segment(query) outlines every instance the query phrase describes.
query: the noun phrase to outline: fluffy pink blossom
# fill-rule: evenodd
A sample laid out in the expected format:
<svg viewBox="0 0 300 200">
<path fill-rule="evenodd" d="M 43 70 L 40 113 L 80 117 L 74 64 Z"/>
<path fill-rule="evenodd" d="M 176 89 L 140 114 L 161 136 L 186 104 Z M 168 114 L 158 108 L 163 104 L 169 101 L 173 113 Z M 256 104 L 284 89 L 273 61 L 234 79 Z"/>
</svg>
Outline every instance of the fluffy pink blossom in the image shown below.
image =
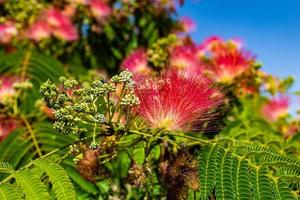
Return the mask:
<svg viewBox="0 0 300 200">
<path fill-rule="evenodd" d="M 217 89 L 212 87 L 211 82 L 201 73 L 186 76 L 183 72 L 173 71 L 173 70 L 165 73 L 160 77 L 154 80 L 143 80 L 137 81 L 139 87 L 136 90 L 136 94 L 140 100 L 140 104 L 136 111 L 138 115 L 143 119 L 153 128 L 164 128 L 168 130 L 179 130 L 188 131 L 192 130 L 196 131 L 202 129 L 204 123 L 212 119 L 213 114 L 208 114 L 210 110 L 217 107 L 221 103 L 222 99 Z"/>
<path fill-rule="evenodd" d="M 262 106 L 261 111 L 262 115 L 267 121 L 274 122 L 281 118 L 286 116 L 288 114 L 289 104 L 289 98 L 286 96 L 281 96 L 277 97 L 274 97 L 272 98 Z"/>
<path fill-rule="evenodd" d="M 110 6 L 103 0 L 87 0 L 88 4 L 90 7 L 91 12 L 94 17 L 98 20 L 102 21 L 104 20 L 111 15 L 112 10 Z"/>
<path fill-rule="evenodd" d="M 27 31 L 27 37 L 30 39 L 37 41 L 39 41 L 43 39 L 47 38 L 51 36 L 51 31 L 52 31 L 50 26 L 49 25 L 49 24 L 42 20 L 39 20 L 32 24 Z"/>
<path fill-rule="evenodd" d="M 241 50 L 242 46 L 242 40 L 237 38 L 226 41 L 221 38 L 217 36 L 212 36 L 208 38 L 202 43 L 197 47 L 198 51 L 198 55 L 203 56 L 207 56 L 209 57 L 214 55 L 215 54 L 225 53 L 230 49 Z"/>
<path fill-rule="evenodd" d="M 0 43 L 5 44 L 9 43 L 12 39 L 13 37 L 17 35 L 17 30 L 13 22 L 9 21 L 6 22 L 2 24 L 0 24 Z"/>
<path fill-rule="evenodd" d="M 73 41 L 78 39 L 78 36 L 76 28 L 72 25 L 67 25 L 67 24 L 65 25 L 53 30 L 53 35 L 57 37 L 58 38 L 68 41 Z"/>
<path fill-rule="evenodd" d="M 0 117 L 0 141 L 2 141 L 13 131 L 17 128 L 18 128 L 19 124 L 17 120 L 12 118 L 10 118 Z"/>
<path fill-rule="evenodd" d="M 69 41 L 73 41 L 78 39 L 78 35 L 76 27 L 73 25 L 71 19 L 67 16 L 61 10 L 54 8 L 48 8 L 42 16 L 41 21 L 42 21 L 46 23 L 50 26 L 51 32 L 53 35 L 61 39 Z"/>
<path fill-rule="evenodd" d="M 196 25 L 195 23 L 191 18 L 187 17 L 182 17 L 180 20 L 181 23 L 183 27 L 183 31 L 187 33 L 190 32 L 195 31 L 196 29 Z"/>
<path fill-rule="evenodd" d="M 1 77 L 0 78 L 0 102 L 2 102 L 6 100 L 6 99 L 11 97 L 15 95 L 16 92 L 13 86 L 18 80 L 18 78 L 14 76 L 3 76 Z"/>
<path fill-rule="evenodd" d="M 170 57 L 169 61 L 170 66 L 174 68 L 183 69 L 186 71 L 195 72 L 199 72 L 203 70 L 203 64 L 199 58 L 196 53 L 197 52 L 197 48 L 195 46 L 189 45 L 179 45 L 181 46 L 176 46 L 171 49 L 170 52 Z"/>
<path fill-rule="evenodd" d="M 70 19 L 65 15 L 64 15 L 62 11 L 58 9 L 52 7 L 45 11 L 45 18 L 48 24 L 54 27 L 59 27 L 67 25 L 71 25 L 72 23 Z"/>
<path fill-rule="evenodd" d="M 243 73 L 248 69 L 249 69 L 254 60 L 252 56 L 247 52 L 240 51 L 234 50 L 228 50 L 215 55 L 214 54 L 213 60 L 213 64 L 212 68 L 213 74 L 218 82 L 222 82 L 231 83 L 235 78 L 239 76 Z"/>
<path fill-rule="evenodd" d="M 121 68 L 125 70 L 127 69 L 133 73 L 136 74 L 143 74 L 141 75 L 149 74 L 151 70 L 147 63 L 147 57 L 145 49 L 141 48 L 139 48 L 135 50 L 124 59 L 121 65 Z"/>
</svg>

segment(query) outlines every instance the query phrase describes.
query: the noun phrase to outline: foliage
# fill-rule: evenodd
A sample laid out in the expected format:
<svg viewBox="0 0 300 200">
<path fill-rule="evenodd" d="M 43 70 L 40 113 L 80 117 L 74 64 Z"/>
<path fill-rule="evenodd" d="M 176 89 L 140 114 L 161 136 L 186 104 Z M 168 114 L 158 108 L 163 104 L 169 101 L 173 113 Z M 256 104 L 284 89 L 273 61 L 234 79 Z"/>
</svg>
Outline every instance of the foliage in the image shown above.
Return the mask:
<svg viewBox="0 0 300 200">
<path fill-rule="evenodd" d="M 189 28 L 186 20 L 178 19 L 175 7 L 182 1 L 106 1 L 102 0 L 26 1 L 17 0 L 0 2 L 0 41 L 2 45 L 0 55 L 0 199 L 218 199 L 300 199 L 300 171 L 299 118 L 288 113 L 290 89 L 294 81 L 292 77 L 280 79 L 264 72 L 259 61 L 238 41 L 212 37 L 199 44 L 195 43 L 188 35 Z"/>
</svg>

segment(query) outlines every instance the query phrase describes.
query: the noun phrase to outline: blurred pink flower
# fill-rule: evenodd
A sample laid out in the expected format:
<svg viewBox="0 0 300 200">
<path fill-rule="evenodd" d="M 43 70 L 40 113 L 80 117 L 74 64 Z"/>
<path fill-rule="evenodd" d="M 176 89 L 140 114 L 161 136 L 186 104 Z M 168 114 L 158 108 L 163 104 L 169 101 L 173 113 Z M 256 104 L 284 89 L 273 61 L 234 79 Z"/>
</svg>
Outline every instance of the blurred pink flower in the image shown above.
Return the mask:
<svg viewBox="0 0 300 200">
<path fill-rule="evenodd" d="M 128 55 L 123 61 L 121 65 L 122 70 L 123 69 L 127 69 L 130 71 L 135 74 L 144 74 L 142 75 L 148 74 L 151 72 L 151 68 L 148 66 L 147 61 L 147 57 L 146 52 L 144 48 L 138 48 Z"/>
<path fill-rule="evenodd" d="M 31 25 L 27 31 L 27 37 L 30 39 L 37 41 L 39 41 L 43 39 L 47 38 L 51 36 L 51 28 L 45 21 L 41 20 L 37 21 Z"/>
<path fill-rule="evenodd" d="M 167 72 L 157 79 L 151 80 L 143 80 L 137 81 L 138 88 L 136 90 L 136 94 L 140 100 L 140 104 L 136 111 L 139 116 L 143 119 L 153 128 L 164 128 L 168 130 L 185 130 L 183 131 L 199 130 L 204 123 L 212 119 L 212 115 L 207 112 L 220 104 L 222 100 L 221 95 L 215 95 L 219 93 L 219 91 L 211 86 L 211 82 L 201 73 L 186 76 L 181 72 L 172 70 Z"/>
<path fill-rule="evenodd" d="M 182 17 L 180 20 L 181 23 L 183 27 L 183 31 L 187 33 L 191 32 L 196 30 L 196 25 L 195 23 L 191 18 L 187 17 Z"/>
<path fill-rule="evenodd" d="M 211 64 L 207 69 L 212 72 L 212 76 L 214 77 L 217 82 L 232 83 L 235 78 L 239 76 L 247 70 L 254 62 L 254 57 L 250 53 L 246 51 L 241 48 L 242 45 L 241 40 L 237 40 L 239 39 L 224 41 L 223 39 L 216 36 L 213 36 L 204 41 L 203 43 L 198 46 L 198 50 L 197 54 L 201 57 L 209 60 Z"/>
<path fill-rule="evenodd" d="M 0 77 L 0 102 L 2 102 L 6 100 L 8 98 L 10 98 L 15 95 L 16 91 L 13 87 L 13 86 L 18 80 L 18 78 L 14 76 L 4 76 Z"/>
<path fill-rule="evenodd" d="M 170 60 L 169 58 L 170 65 L 171 67 L 186 70 L 184 71 L 195 72 L 199 72 L 203 70 L 204 66 L 200 59 L 199 57 L 198 59 L 196 52 L 197 52 L 197 48 L 195 46 L 189 45 L 179 45 L 181 46 L 176 46 L 171 49 L 170 52 Z"/>
<path fill-rule="evenodd" d="M 76 27 L 73 25 L 71 19 L 63 13 L 64 12 L 55 8 L 49 8 L 48 11 L 47 9 L 41 19 L 51 27 L 51 33 L 55 36 L 61 39 L 69 41 L 73 41 L 78 39 L 78 35 Z"/>
<path fill-rule="evenodd" d="M 0 141 L 2 141 L 13 131 L 17 128 L 18 128 L 19 125 L 18 120 L 11 118 L 4 117 L 0 117 Z"/>
<path fill-rule="evenodd" d="M 16 36 L 18 32 L 13 22 L 9 21 L 4 22 L 6 23 L 0 24 L 0 43 L 5 44 L 6 44 L 10 42 L 14 36 Z"/>
<path fill-rule="evenodd" d="M 45 16 L 44 14 L 45 19 L 49 25 L 53 26 L 54 27 L 60 27 L 66 25 L 71 25 L 72 23 L 70 19 L 65 15 L 64 15 L 62 11 L 58 9 L 52 7 L 45 11 Z"/>
<path fill-rule="evenodd" d="M 262 116 L 268 121 L 270 122 L 274 122 L 281 118 L 286 116 L 288 114 L 289 106 L 289 97 L 285 96 L 280 96 L 278 97 L 274 97 L 272 98 L 262 106 L 261 111 Z"/>
<path fill-rule="evenodd" d="M 250 53 L 241 51 L 233 50 L 228 50 L 227 52 L 223 52 L 214 56 L 213 59 L 213 66 L 212 68 L 213 74 L 216 78 L 217 81 L 220 82 L 230 83 L 237 77 L 243 73 L 248 69 L 249 69 L 254 60 Z"/>
<path fill-rule="evenodd" d="M 103 0 L 87 0 L 88 4 L 90 7 L 91 12 L 94 17 L 98 20 L 102 21 L 104 20 L 111 15 L 112 11 L 111 7 Z"/>
<path fill-rule="evenodd" d="M 68 41 L 73 41 L 78 39 L 78 36 L 76 28 L 72 25 L 66 25 L 68 24 L 64 25 L 58 28 L 53 30 L 53 35 L 57 37 L 58 38 Z"/>
</svg>

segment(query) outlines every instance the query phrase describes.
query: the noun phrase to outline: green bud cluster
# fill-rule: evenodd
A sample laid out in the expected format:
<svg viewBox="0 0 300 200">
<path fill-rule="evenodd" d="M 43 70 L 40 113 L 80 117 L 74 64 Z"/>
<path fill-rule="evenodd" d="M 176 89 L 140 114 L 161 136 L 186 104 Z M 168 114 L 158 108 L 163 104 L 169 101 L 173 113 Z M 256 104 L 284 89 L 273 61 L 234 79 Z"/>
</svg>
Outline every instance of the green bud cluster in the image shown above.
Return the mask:
<svg viewBox="0 0 300 200">
<path fill-rule="evenodd" d="M 103 125 L 113 126 L 112 119 L 115 113 L 122 113 L 122 110 L 139 104 L 139 100 L 134 93 L 134 83 L 132 79 L 132 73 L 128 71 L 124 71 L 117 75 L 112 77 L 110 81 L 96 80 L 79 85 L 77 81 L 68 79 L 64 77 L 59 78 L 59 85 L 54 84 L 49 80 L 40 87 L 40 92 L 46 101 L 48 106 L 54 109 L 54 113 L 56 121 L 54 124 L 54 128 L 59 132 L 64 134 L 79 133 L 83 131 L 99 129 Z M 123 88 L 121 94 L 117 93 L 116 94 L 118 85 Z M 113 130 L 118 130 L 118 127 L 113 127 Z"/>
<path fill-rule="evenodd" d="M 164 38 L 162 38 L 158 40 L 153 45 L 147 52 L 147 55 L 149 59 L 149 63 L 150 62 L 156 67 L 161 68 L 165 66 L 167 62 L 169 56 L 168 51 L 168 49 L 170 46 L 171 45 L 177 41 L 177 36 L 173 34 L 170 35 Z"/>
<path fill-rule="evenodd" d="M 121 105 L 126 106 L 132 107 L 140 104 L 140 102 L 137 96 L 132 92 L 129 92 L 131 93 L 125 95 L 121 100 Z"/>
</svg>

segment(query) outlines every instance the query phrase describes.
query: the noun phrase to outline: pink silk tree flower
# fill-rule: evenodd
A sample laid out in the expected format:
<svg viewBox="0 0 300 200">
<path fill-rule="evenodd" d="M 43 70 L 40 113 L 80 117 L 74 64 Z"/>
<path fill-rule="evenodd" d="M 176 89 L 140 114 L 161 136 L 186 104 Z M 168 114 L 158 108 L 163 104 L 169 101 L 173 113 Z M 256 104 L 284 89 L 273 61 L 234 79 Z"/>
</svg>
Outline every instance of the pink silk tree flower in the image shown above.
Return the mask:
<svg viewBox="0 0 300 200">
<path fill-rule="evenodd" d="M 94 17 L 101 22 L 105 20 L 111 15 L 112 11 L 111 7 L 103 0 L 87 0 L 88 4 L 90 7 L 91 12 Z"/>
<path fill-rule="evenodd" d="M 204 55 L 209 51 L 212 49 L 213 45 L 217 43 L 218 44 L 223 42 L 223 39 L 217 36 L 214 36 L 210 37 L 208 39 L 204 40 L 204 42 L 199 45 L 197 49 L 198 49 L 198 52 L 201 52 L 202 55 Z"/>
<path fill-rule="evenodd" d="M 212 59 L 213 64 L 212 69 L 213 75 L 214 75 L 217 82 L 230 83 L 232 83 L 235 78 L 239 76 L 247 70 L 249 69 L 254 60 L 250 53 L 236 50 L 232 50 L 228 49 L 230 50 L 224 51 L 219 54 L 214 55 Z"/>
<path fill-rule="evenodd" d="M 277 97 L 274 97 L 272 98 L 262 106 L 261 111 L 262 116 L 268 121 L 270 122 L 274 122 L 284 117 L 288 114 L 289 106 L 289 97 L 285 96 L 281 96 Z"/>
<path fill-rule="evenodd" d="M 0 102 L 4 103 L 3 102 L 8 98 L 9 98 L 13 97 L 16 93 L 16 91 L 13 87 L 13 86 L 18 80 L 18 78 L 14 76 L 3 76 L 1 77 L 0 78 Z"/>
<path fill-rule="evenodd" d="M 6 22 L 2 24 L 0 24 L 0 43 L 5 44 L 9 43 L 12 39 L 15 35 L 16 36 L 18 31 L 17 30 L 13 22 L 9 21 Z"/>
<path fill-rule="evenodd" d="M 57 37 L 58 38 L 68 41 L 74 41 L 78 39 L 78 35 L 77 30 L 73 25 L 66 25 L 68 24 L 64 25 L 58 28 L 53 30 L 53 35 Z"/>
<path fill-rule="evenodd" d="M 18 128 L 19 124 L 17 120 L 12 118 L 2 117 L 0 117 L 0 142 L 4 140 L 9 134 L 17 128 Z"/>
<path fill-rule="evenodd" d="M 50 25 L 54 27 L 60 27 L 66 25 L 71 25 L 72 23 L 70 19 L 65 15 L 62 13 L 64 12 L 56 8 L 50 7 L 52 8 L 47 9 L 44 14 L 44 18 L 47 22 Z"/>
<path fill-rule="evenodd" d="M 201 73 L 186 76 L 181 70 L 181 72 L 172 70 L 173 71 L 168 71 L 156 79 L 137 80 L 136 94 L 140 100 L 140 104 L 136 111 L 137 115 L 141 117 L 151 128 L 163 128 L 167 130 L 196 131 L 203 128 L 204 123 L 212 120 L 213 114 L 209 112 L 221 104 L 222 100 L 218 90 L 212 86 L 211 81 L 209 80 Z"/>
<path fill-rule="evenodd" d="M 197 56 L 196 51 L 197 53 L 197 48 L 191 45 L 179 45 L 181 46 L 176 46 L 171 49 L 170 52 L 170 56 L 169 63 L 172 68 L 182 69 L 186 71 L 195 72 L 200 72 L 204 69 L 203 64 L 199 58 Z"/>
<path fill-rule="evenodd" d="M 43 17 L 43 18 L 51 27 L 53 35 L 61 39 L 68 41 L 73 41 L 78 39 L 78 35 L 76 27 L 73 25 L 71 20 L 68 16 L 64 15 L 63 11 L 59 10 L 55 8 L 49 8 L 45 13 Z"/>
<path fill-rule="evenodd" d="M 208 56 L 208 57 L 212 56 L 216 54 L 225 53 L 230 49 L 241 50 L 242 48 L 242 40 L 238 38 L 226 41 L 221 38 L 217 36 L 212 36 L 207 39 L 197 47 L 198 49 L 198 55 L 203 56 Z"/>
<path fill-rule="evenodd" d="M 33 24 L 31 25 L 27 31 L 27 37 L 35 41 L 39 41 L 43 39 L 48 38 L 51 36 L 51 27 L 47 24 L 48 23 L 42 20 L 38 20 L 40 21 L 37 21 Z"/>
<path fill-rule="evenodd" d="M 144 75 L 146 75 L 150 73 L 151 72 L 151 68 L 148 66 L 147 61 L 147 57 L 146 52 L 144 48 L 138 48 L 128 55 L 123 61 L 121 65 L 121 68 L 124 70 L 128 70 L 135 74 Z"/>
<path fill-rule="evenodd" d="M 196 25 L 195 23 L 191 18 L 187 17 L 182 17 L 180 20 L 181 25 L 182 23 L 183 31 L 186 33 L 192 32 L 196 30 Z"/>
</svg>

